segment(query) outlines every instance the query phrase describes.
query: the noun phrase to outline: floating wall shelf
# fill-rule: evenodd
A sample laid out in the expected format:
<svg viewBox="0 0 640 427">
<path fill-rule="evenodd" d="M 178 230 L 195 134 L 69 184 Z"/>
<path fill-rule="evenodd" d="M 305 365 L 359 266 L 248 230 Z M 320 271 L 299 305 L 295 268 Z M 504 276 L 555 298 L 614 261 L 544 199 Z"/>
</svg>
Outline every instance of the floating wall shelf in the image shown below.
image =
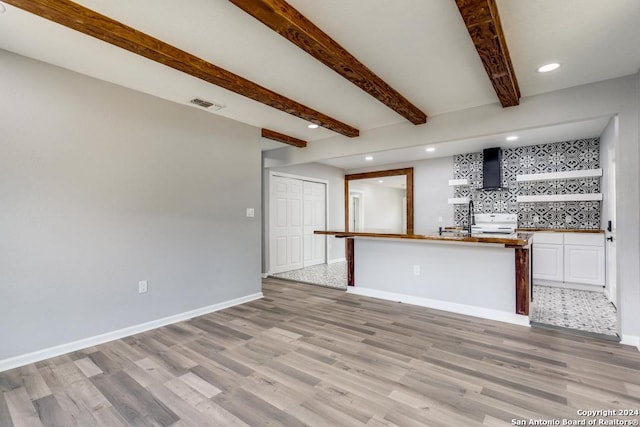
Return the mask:
<svg viewBox="0 0 640 427">
<path fill-rule="evenodd" d="M 554 180 L 576 179 L 592 177 L 602 177 L 602 168 L 598 169 L 579 170 L 560 172 L 542 173 L 532 174 L 516 175 L 516 181 L 519 182 L 545 181 Z"/>
<path fill-rule="evenodd" d="M 468 179 L 451 179 L 448 181 L 448 185 L 451 186 L 465 186 L 470 184 L 470 180 Z"/>
<path fill-rule="evenodd" d="M 601 201 L 603 197 L 601 193 L 592 193 L 590 194 L 568 194 L 546 195 L 529 195 L 517 196 L 517 202 L 522 203 L 527 202 L 531 203 L 536 202 L 553 202 L 576 201 Z"/>
<path fill-rule="evenodd" d="M 468 204 L 469 202 L 469 197 L 461 197 L 459 198 L 449 198 L 448 200 L 448 204 Z"/>
</svg>

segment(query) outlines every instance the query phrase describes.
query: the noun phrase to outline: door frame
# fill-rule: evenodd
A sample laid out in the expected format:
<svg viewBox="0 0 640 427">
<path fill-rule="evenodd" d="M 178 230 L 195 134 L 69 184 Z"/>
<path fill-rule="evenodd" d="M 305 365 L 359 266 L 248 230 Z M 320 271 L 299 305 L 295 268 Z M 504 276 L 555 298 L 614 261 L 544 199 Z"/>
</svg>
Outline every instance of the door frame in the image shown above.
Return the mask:
<svg viewBox="0 0 640 427">
<path fill-rule="evenodd" d="M 262 275 L 265 277 L 272 274 L 271 267 L 271 249 L 270 245 L 271 229 L 271 219 L 270 215 L 271 197 L 271 189 L 273 177 L 278 177 L 294 179 L 311 182 L 325 184 L 325 229 L 329 228 L 329 181 L 322 179 L 299 175 L 270 170 L 268 172 L 267 187 L 263 194 L 265 199 L 264 208 L 264 220 L 263 225 L 264 229 L 263 238 L 265 254 L 265 265 L 267 272 Z M 324 259 L 326 264 L 328 259 L 328 249 L 327 238 L 325 235 L 325 248 Z"/>
</svg>

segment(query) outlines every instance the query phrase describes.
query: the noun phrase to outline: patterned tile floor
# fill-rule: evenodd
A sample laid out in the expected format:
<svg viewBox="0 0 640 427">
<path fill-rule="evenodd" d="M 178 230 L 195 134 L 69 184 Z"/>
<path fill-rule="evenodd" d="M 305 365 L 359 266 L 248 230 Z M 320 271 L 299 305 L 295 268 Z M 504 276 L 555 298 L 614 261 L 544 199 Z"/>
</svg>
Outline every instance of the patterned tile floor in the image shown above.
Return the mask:
<svg viewBox="0 0 640 427">
<path fill-rule="evenodd" d="M 347 289 L 346 268 L 346 262 L 339 262 L 330 264 L 322 264 L 286 272 L 273 274 L 273 277 L 281 278 L 338 289 Z"/>
<path fill-rule="evenodd" d="M 534 285 L 533 294 L 533 303 L 530 314 L 530 320 L 534 322 L 612 336 L 617 336 L 617 321 L 616 310 L 603 293 L 545 286 L 539 285 Z"/>
</svg>

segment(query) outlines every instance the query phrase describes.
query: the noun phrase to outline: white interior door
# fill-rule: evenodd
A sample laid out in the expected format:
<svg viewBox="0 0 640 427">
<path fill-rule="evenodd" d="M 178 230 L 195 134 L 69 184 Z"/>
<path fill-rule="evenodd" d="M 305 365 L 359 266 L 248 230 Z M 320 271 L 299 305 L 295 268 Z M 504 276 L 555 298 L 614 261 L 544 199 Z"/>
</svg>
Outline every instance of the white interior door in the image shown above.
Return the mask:
<svg viewBox="0 0 640 427">
<path fill-rule="evenodd" d="M 303 213 L 304 243 L 303 250 L 305 267 L 325 263 L 326 259 L 326 236 L 318 235 L 313 234 L 315 230 L 326 230 L 326 184 L 315 182 L 304 181 L 303 184 Z"/>
<path fill-rule="evenodd" d="M 269 247 L 270 271 L 276 273 L 303 268 L 303 181 L 284 177 L 272 176 L 270 187 L 270 243 Z"/>
</svg>

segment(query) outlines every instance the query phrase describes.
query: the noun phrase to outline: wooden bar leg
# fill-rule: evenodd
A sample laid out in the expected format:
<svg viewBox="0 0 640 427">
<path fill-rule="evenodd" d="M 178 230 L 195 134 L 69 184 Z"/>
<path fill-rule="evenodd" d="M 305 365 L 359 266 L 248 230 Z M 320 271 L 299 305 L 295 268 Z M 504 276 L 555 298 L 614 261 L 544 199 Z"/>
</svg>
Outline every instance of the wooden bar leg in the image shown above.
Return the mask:
<svg viewBox="0 0 640 427">
<path fill-rule="evenodd" d="M 529 315 L 529 306 L 530 274 L 530 267 L 529 248 L 515 248 L 515 264 L 516 286 L 516 313 L 522 315 Z"/>
<path fill-rule="evenodd" d="M 350 238 L 347 238 L 345 243 L 346 245 L 347 272 L 347 286 L 355 286 L 354 275 L 354 239 Z"/>
</svg>

